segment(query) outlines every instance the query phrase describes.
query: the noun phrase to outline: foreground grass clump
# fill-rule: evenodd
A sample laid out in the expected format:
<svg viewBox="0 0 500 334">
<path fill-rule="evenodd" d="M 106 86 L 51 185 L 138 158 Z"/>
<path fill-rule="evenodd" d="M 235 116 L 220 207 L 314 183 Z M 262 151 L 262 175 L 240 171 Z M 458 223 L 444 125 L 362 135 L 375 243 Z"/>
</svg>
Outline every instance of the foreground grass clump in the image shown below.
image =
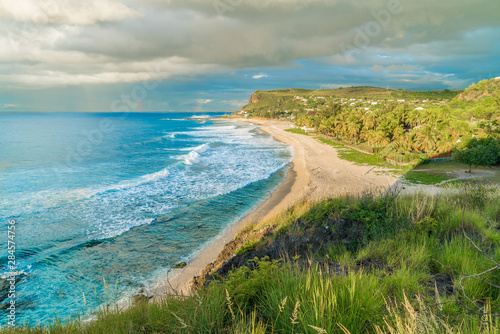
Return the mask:
<svg viewBox="0 0 500 334">
<path fill-rule="evenodd" d="M 120 312 L 116 310 L 101 311 L 94 322 L 75 321 L 63 324 L 57 322 L 46 328 L 20 328 L 2 331 L 6 333 L 499 333 L 499 320 L 495 315 L 500 313 L 500 271 L 496 263 L 500 262 L 500 234 L 495 230 L 500 221 L 500 191 L 475 186 L 458 193 L 436 196 L 416 195 L 329 199 L 314 203 L 302 203 L 271 220 L 247 228 L 239 239 L 238 253 L 231 260 L 234 265 L 226 270 L 219 269 L 208 275 L 204 285 L 190 296 L 173 296 L 157 303 L 141 303 Z M 262 233 L 264 229 L 272 232 Z"/>
</svg>

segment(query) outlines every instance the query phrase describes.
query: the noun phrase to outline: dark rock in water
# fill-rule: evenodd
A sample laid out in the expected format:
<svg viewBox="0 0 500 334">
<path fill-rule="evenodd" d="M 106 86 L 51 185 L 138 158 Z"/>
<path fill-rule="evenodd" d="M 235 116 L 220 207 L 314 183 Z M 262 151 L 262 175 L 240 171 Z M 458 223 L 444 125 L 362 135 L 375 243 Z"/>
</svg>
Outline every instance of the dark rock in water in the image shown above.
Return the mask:
<svg viewBox="0 0 500 334">
<path fill-rule="evenodd" d="M 0 281 L 0 301 L 2 301 L 8 297 L 11 283 L 12 282 L 7 279 L 4 279 Z M 22 280 L 19 277 L 15 279 L 15 283 L 17 284 L 20 281 Z"/>
<path fill-rule="evenodd" d="M 67 296 L 65 291 L 61 289 L 57 290 L 54 294 L 57 299 L 63 299 L 67 297 L 65 296 Z"/>
<path fill-rule="evenodd" d="M 16 309 L 21 310 L 34 309 L 36 306 L 36 302 L 32 300 L 26 300 L 24 301 L 23 301 L 16 303 Z"/>
<path fill-rule="evenodd" d="M 182 262 L 175 265 L 176 270 L 177 269 L 181 269 L 187 266 L 187 263 L 186 262 Z"/>
<path fill-rule="evenodd" d="M 23 310 L 32 309 L 36 307 L 36 302 L 32 300 L 27 300 L 23 301 L 17 301 L 15 305 L 16 309 L 19 310 Z M 10 302 L 7 302 L 0 304 L 0 309 L 6 309 L 10 306 Z"/>
<path fill-rule="evenodd" d="M 123 284 L 128 285 L 126 286 L 130 286 L 134 285 L 134 282 L 128 279 L 124 279 L 126 280 L 123 280 Z"/>
<path fill-rule="evenodd" d="M 134 305 L 142 303 L 148 302 L 152 297 L 144 295 L 145 294 L 138 294 L 134 296 L 134 300 L 133 303 Z"/>
</svg>

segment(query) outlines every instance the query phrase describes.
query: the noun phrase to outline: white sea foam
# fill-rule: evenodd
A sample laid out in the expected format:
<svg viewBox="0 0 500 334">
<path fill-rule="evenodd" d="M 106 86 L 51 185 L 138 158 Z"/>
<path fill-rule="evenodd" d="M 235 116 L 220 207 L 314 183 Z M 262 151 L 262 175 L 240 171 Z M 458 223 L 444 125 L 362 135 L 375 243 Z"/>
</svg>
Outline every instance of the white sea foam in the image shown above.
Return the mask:
<svg viewBox="0 0 500 334">
<path fill-rule="evenodd" d="M 201 141 L 205 141 L 209 138 L 217 138 L 218 141 L 229 143 L 234 143 L 240 140 L 247 140 L 251 139 L 255 137 L 255 133 L 250 132 L 256 128 L 255 126 L 244 127 L 242 126 L 228 125 L 230 126 L 207 126 L 199 128 L 191 128 L 190 131 L 174 132 L 175 135 L 179 135 L 188 136 L 195 141 L 197 137 Z"/>
<path fill-rule="evenodd" d="M 193 148 L 189 148 L 181 149 L 183 151 L 187 151 L 187 150 L 199 153 L 207 152 L 206 151 L 211 148 L 210 147 L 209 144 L 205 144 L 207 143 L 200 145 Z"/>
<path fill-rule="evenodd" d="M 139 186 L 143 184 L 155 182 L 168 176 L 171 173 L 166 169 L 161 170 L 161 171 L 154 173 L 141 176 L 139 179 L 135 181 L 122 183 L 115 186 L 108 187 L 105 191 L 114 190 L 121 190 Z"/>
<path fill-rule="evenodd" d="M 100 240 L 116 237 L 125 233 L 136 227 L 141 226 L 152 223 L 155 219 L 150 219 L 138 220 L 131 219 L 127 220 L 121 220 L 119 224 L 101 224 L 98 229 L 93 231 L 87 230 L 87 236 L 89 239 Z"/>
<path fill-rule="evenodd" d="M 208 115 L 194 115 L 189 118 L 193 119 L 208 119 L 211 117 Z"/>
<path fill-rule="evenodd" d="M 199 163 L 200 159 L 200 155 L 196 152 L 191 152 L 186 156 L 184 158 L 184 163 L 187 165 L 192 165 L 198 163 Z"/>
<path fill-rule="evenodd" d="M 199 145 L 185 149 L 190 153 L 176 157 L 182 164 L 171 164 L 168 168 L 119 183 L 93 188 L 79 189 L 72 192 L 62 191 L 59 199 L 43 194 L 38 195 L 47 201 L 52 197 L 54 208 L 53 212 L 42 214 L 46 218 L 38 219 L 37 228 L 33 228 L 33 237 L 51 239 L 50 230 L 44 229 L 46 225 L 53 229 L 64 230 L 63 222 L 60 217 L 71 217 L 72 227 L 76 232 L 81 231 L 90 239 L 110 238 L 125 233 L 134 227 L 150 223 L 155 217 L 165 214 L 182 205 L 235 191 L 249 184 L 266 178 L 286 165 L 290 160 L 289 149 L 284 145 L 275 141 L 270 137 L 254 131 L 256 127 L 251 125 L 208 126 L 185 133 L 191 136 L 189 140 Z M 30 237 L 32 233 L 27 230 L 26 237 Z M 57 227 L 54 222 L 62 225 Z M 209 144 L 215 142 L 219 145 Z"/>
<path fill-rule="evenodd" d="M 112 191 L 124 190 L 140 186 L 144 184 L 155 182 L 168 176 L 170 172 L 166 169 L 153 173 L 141 176 L 131 180 L 118 183 L 113 185 L 97 187 L 90 187 L 73 189 L 48 190 L 29 193 L 20 198 L 16 198 L 16 202 L 5 203 L 11 206 L 13 215 L 17 215 L 24 214 L 28 212 L 51 208 L 91 198 L 97 195 Z"/>
<path fill-rule="evenodd" d="M 201 154 L 205 152 L 211 148 L 210 147 L 207 143 L 200 145 L 193 148 L 185 148 L 180 150 L 185 151 L 189 150 L 190 151 L 187 155 L 173 156 L 172 158 L 179 160 L 183 160 L 186 165 L 191 165 L 199 163 Z"/>
</svg>

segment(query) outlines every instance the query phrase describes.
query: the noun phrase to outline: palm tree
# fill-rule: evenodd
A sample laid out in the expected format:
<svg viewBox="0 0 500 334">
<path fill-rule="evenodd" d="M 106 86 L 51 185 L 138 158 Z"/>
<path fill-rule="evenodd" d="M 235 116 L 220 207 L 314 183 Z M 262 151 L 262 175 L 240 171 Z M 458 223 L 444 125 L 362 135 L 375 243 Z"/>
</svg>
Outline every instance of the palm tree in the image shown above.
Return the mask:
<svg viewBox="0 0 500 334">
<path fill-rule="evenodd" d="M 335 131 L 338 136 L 343 137 L 347 134 L 347 115 L 345 114 L 341 114 L 336 118 L 335 125 Z"/>
<path fill-rule="evenodd" d="M 377 117 L 378 117 L 377 113 L 373 112 L 368 112 L 364 114 L 361 119 L 363 123 L 364 128 L 368 130 L 372 130 L 375 129 L 377 122 Z"/>
<path fill-rule="evenodd" d="M 435 149 L 436 145 L 437 134 L 434 130 L 432 126 L 428 125 L 426 125 L 418 132 L 416 136 L 416 140 L 415 144 L 417 148 L 420 152 L 424 152 L 427 153 Z"/>
<path fill-rule="evenodd" d="M 439 153 L 450 152 L 452 149 L 452 143 L 449 141 L 445 140 L 441 140 L 436 143 L 436 152 Z"/>
<path fill-rule="evenodd" d="M 319 124 L 318 131 L 320 131 L 322 133 L 328 134 L 329 135 L 333 134 L 335 126 L 335 118 L 333 117 L 328 117 L 330 118 L 325 118 L 321 119 L 320 126 Z"/>
<path fill-rule="evenodd" d="M 405 132 L 405 130 L 402 125 L 399 125 L 393 130 L 392 135 L 393 140 L 397 140 L 404 136 Z"/>
<path fill-rule="evenodd" d="M 350 139 L 355 141 L 357 143 L 359 140 L 361 130 L 362 126 L 361 120 L 355 116 L 352 116 L 347 119 L 347 135 L 348 133 Z"/>
<path fill-rule="evenodd" d="M 368 143 L 374 147 L 383 147 L 389 144 L 390 142 L 389 138 L 388 138 L 384 132 L 380 131 L 370 131 L 365 133 L 365 138 L 367 139 Z"/>
</svg>

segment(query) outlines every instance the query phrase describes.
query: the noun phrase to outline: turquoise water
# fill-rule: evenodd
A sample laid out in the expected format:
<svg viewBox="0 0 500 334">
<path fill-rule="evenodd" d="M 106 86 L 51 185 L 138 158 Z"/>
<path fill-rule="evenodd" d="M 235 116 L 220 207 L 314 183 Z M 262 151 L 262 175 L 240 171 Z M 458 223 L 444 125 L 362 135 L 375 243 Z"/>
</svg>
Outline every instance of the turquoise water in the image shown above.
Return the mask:
<svg viewBox="0 0 500 334">
<path fill-rule="evenodd" d="M 17 285 L 16 310 L 17 322 L 46 323 L 55 317 L 65 319 L 83 314 L 86 318 L 102 303 L 108 303 L 155 286 L 175 263 L 188 260 L 206 244 L 263 200 L 283 179 L 292 154 L 288 147 L 256 129 L 254 125 L 208 119 L 206 115 L 183 113 L 97 114 L 0 114 L 0 271 L 3 281 L 8 274 L 7 230 L 9 220 L 16 220 L 16 259 L 19 270 L 25 271 Z M 0 293 L 0 305 L 11 301 Z M 0 319 L 1 326 L 6 323 L 6 316 Z"/>
</svg>

